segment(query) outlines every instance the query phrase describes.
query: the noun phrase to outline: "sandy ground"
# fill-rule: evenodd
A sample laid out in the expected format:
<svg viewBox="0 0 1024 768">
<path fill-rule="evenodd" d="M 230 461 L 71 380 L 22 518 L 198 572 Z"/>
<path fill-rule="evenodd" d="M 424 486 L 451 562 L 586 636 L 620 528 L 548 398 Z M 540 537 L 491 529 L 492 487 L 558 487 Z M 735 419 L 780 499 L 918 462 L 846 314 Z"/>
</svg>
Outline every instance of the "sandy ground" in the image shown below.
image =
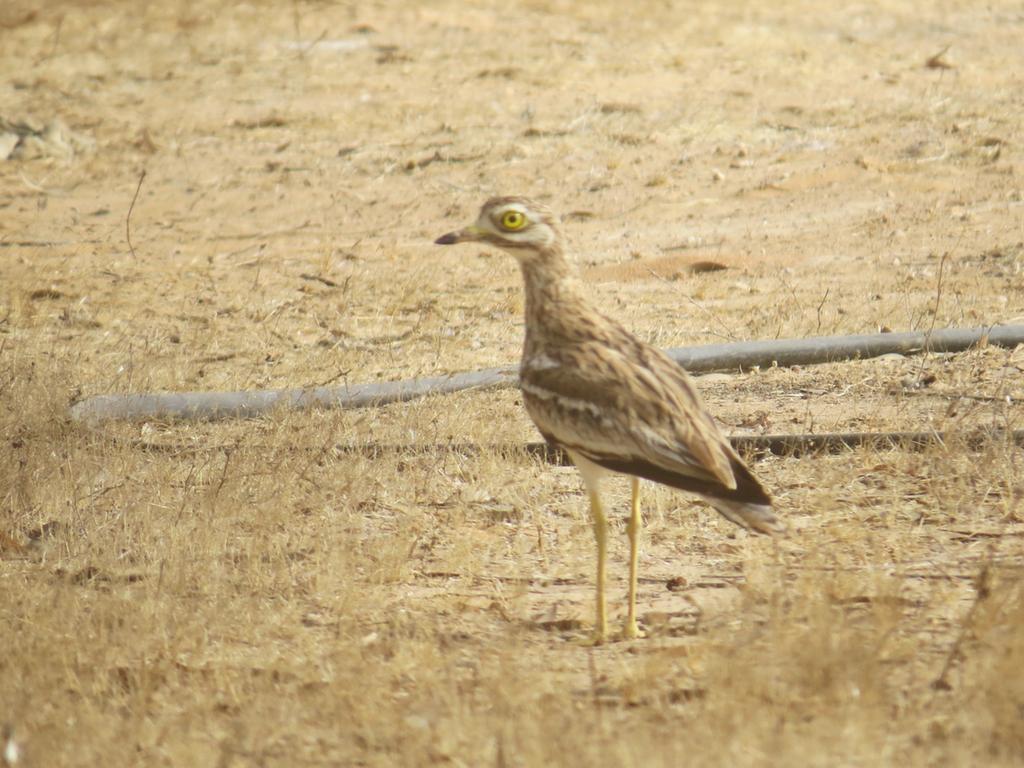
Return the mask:
<svg viewBox="0 0 1024 768">
<path fill-rule="evenodd" d="M 927 452 L 869 451 L 753 462 L 794 531 L 783 542 L 749 538 L 680 493 L 648 489 L 639 614 L 649 638 L 592 649 L 583 644 L 592 619 L 593 542 L 576 471 L 545 466 L 518 448 L 537 437 L 514 392 L 470 393 L 357 412 L 321 412 L 226 424 L 70 424 L 67 405 L 90 394 L 284 387 L 400 379 L 513 363 L 522 337 L 520 276 L 509 258 L 477 247 L 435 248 L 433 238 L 469 221 L 490 194 L 527 194 L 562 212 L 573 254 L 595 298 L 647 341 L 666 347 L 719 341 L 1024 322 L 1024 196 L 1021 173 L 1024 13 L 1018 3 L 761 4 L 532 2 L 528 3 L 31 3 L 9 0 L 0 7 L 0 155 L 0 283 L 0 720 L 25 765 L 882 765 L 1018 764 L 1024 753 L 1020 450 L 999 438 L 974 451 L 955 439 Z M 960 354 L 712 375 L 700 381 L 710 406 L 731 433 L 1020 427 L 1024 351 L 987 348 Z M 613 619 L 624 613 L 625 536 L 617 514 L 610 573 Z M 499 445 L 477 454 L 435 449 L 444 443 Z M 614 483 L 610 496 L 622 510 L 627 488 Z M 378 442 L 408 449 L 374 456 Z"/>
</svg>

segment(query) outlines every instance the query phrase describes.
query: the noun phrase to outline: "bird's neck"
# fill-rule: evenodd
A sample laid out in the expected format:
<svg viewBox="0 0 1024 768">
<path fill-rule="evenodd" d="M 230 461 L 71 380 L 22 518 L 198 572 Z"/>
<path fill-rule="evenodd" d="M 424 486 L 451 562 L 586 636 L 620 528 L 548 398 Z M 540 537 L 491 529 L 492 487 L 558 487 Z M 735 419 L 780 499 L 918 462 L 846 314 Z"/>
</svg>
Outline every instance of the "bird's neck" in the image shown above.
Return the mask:
<svg viewBox="0 0 1024 768">
<path fill-rule="evenodd" d="M 525 290 L 526 348 L 527 352 L 551 336 L 563 336 L 566 329 L 561 328 L 566 315 L 558 309 L 558 305 L 582 301 L 582 293 L 574 271 L 566 259 L 560 247 L 556 245 L 539 251 L 530 258 L 520 260 Z"/>
<path fill-rule="evenodd" d="M 521 260 L 520 265 L 524 280 L 526 307 L 526 314 L 536 317 L 546 303 L 557 302 L 569 292 L 575 293 L 575 279 L 573 271 L 558 245 L 542 249 Z"/>
</svg>

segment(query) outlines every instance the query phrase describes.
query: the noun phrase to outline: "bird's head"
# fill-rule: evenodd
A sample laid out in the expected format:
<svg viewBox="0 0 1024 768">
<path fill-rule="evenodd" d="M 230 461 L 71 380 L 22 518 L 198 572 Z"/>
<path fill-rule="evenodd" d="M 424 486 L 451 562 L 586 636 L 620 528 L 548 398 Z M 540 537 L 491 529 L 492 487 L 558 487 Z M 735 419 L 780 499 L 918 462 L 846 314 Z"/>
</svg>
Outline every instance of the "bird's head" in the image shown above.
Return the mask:
<svg viewBox="0 0 1024 768">
<path fill-rule="evenodd" d="M 465 242 L 480 242 L 490 244 L 507 251 L 522 262 L 538 254 L 554 250 L 559 240 L 557 224 L 553 215 L 545 206 L 521 197 L 497 197 L 489 200 L 484 204 L 475 223 L 462 229 L 444 235 L 436 240 L 436 244 L 447 245 Z"/>
</svg>

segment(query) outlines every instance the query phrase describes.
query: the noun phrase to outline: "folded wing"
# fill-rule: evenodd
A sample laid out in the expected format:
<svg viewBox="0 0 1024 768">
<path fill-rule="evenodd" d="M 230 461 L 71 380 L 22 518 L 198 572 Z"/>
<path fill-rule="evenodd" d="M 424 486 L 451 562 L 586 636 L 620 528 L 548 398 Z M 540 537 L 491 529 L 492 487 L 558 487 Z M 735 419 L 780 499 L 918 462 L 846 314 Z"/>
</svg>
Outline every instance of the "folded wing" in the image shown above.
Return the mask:
<svg viewBox="0 0 1024 768">
<path fill-rule="evenodd" d="M 704 406 L 688 375 L 668 356 L 630 336 L 614 345 L 593 341 L 547 350 L 522 360 L 521 383 L 525 406 L 547 440 L 565 447 L 610 470 L 644 478 L 702 495 L 733 522 L 760 530 L 772 527 L 771 499 L 732 448 Z M 761 523 L 746 520 L 745 508 L 755 507 Z"/>
</svg>

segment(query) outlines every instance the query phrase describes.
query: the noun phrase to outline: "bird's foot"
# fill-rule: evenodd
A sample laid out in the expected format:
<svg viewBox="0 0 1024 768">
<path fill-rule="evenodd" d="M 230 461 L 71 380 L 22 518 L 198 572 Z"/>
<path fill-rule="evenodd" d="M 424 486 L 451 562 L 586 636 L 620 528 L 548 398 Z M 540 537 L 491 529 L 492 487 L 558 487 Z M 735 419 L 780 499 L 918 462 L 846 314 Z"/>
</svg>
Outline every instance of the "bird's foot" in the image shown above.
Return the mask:
<svg viewBox="0 0 1024 768">
<path fill-rule="evenodd" d="M 623 628 L 623 638 L 626 640 L 630 640 L 644 638 L 647 636 L 645 632 L 638 627 L 635 620 L 630 621 L 628 619 Z"/>
</svg>

